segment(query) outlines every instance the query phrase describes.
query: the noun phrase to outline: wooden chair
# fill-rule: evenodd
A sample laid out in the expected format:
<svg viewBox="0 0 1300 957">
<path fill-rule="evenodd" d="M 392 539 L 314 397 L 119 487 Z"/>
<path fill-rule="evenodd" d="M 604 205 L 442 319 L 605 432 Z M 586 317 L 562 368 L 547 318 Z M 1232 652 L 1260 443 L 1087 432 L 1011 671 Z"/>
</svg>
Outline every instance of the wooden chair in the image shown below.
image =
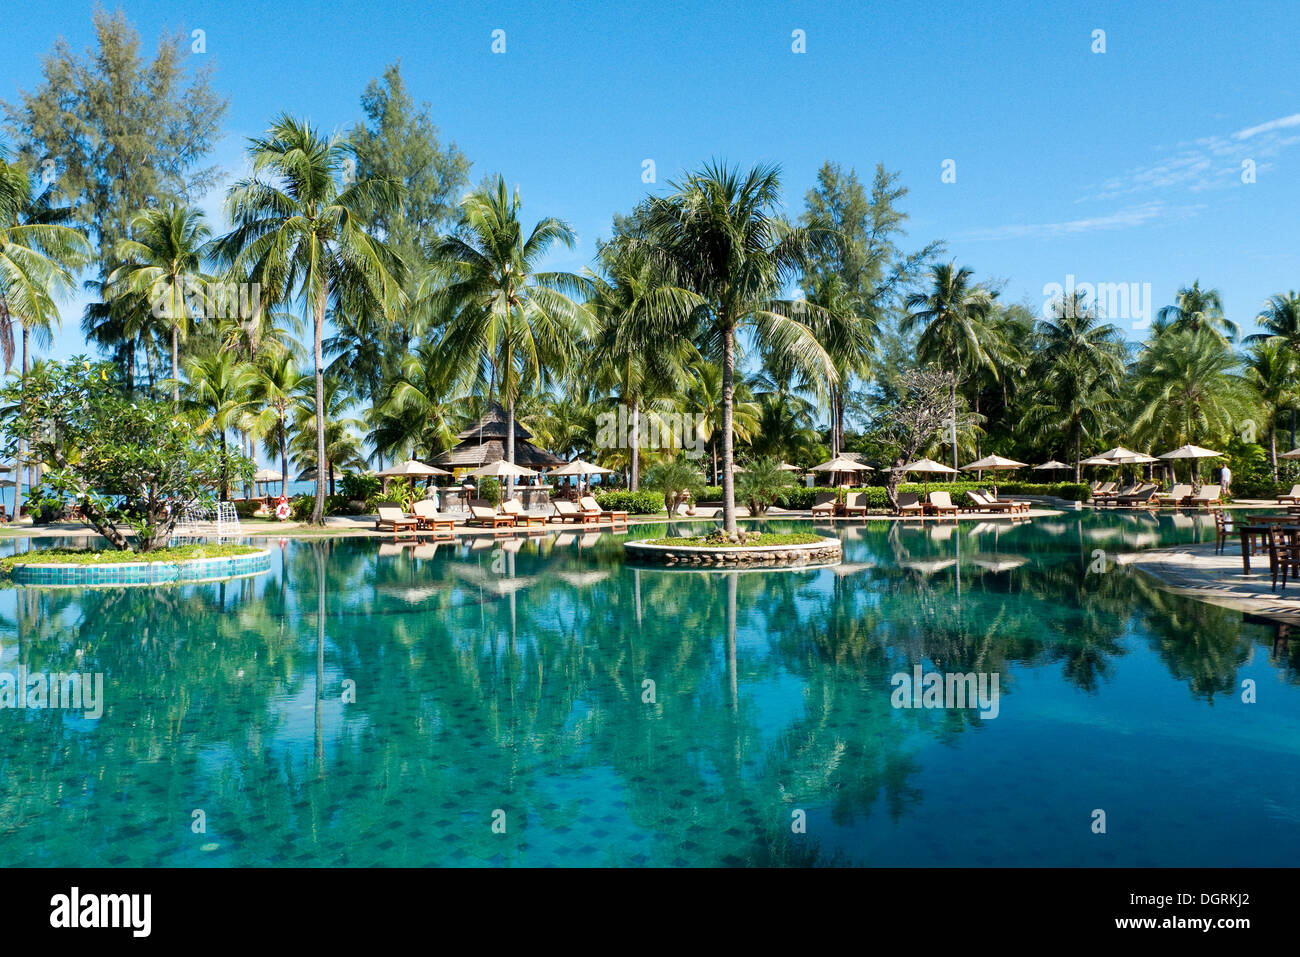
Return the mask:
<svg viewBox="0 0 1300 957">
<path fill-rule="evenodd" d="M 501 527 L 513 527 L 516 523 L 514 517 L 508 514 L 499 512 L 486 500 L 479 499 L 470 501 L 468 505 L 471 517 L 466 524 L 476 526 L 496 528 Z"/>
<path fill-rule="evenodd" d="M 1227 537 L 1234 533 L 1233 525 L 1231 516 L 1222 508 L 1213 508 L 1212 513 L 1215 521 L 1216 543 L 1216 554 L 1222 553 L 1226 546 Z"/>
<path fill-rule="evenodd" d="M 1280 573 L 1284 592 L 1289 577 L 1300 577 L 1300 541 L 1296 532 L 1284 527 L 1270 526 L 1268 530 L 1268 542 L 1271 580 L 1271 590 L 1277 590 L 1277 582 Z"/>
</svg>

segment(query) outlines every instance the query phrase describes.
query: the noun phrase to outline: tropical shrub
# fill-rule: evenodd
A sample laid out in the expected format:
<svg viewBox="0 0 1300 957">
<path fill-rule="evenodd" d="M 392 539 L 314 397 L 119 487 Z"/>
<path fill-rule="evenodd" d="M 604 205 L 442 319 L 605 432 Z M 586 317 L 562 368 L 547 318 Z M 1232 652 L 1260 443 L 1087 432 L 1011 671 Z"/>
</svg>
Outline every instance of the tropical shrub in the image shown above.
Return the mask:
<svg viewBox="0 0 1300 957">
<path fill-rule="evenodd" d="M 766 457 L 750 460 L 744 467 L 744 471 L 737 474 L 735 494 L 738 500 L 743 500 L 748 506 L 751 515 L 763 515 L 776 502 L 783 491 L 794 484 L 790 473 L 780 468 L 780 460 L 774 457 Z"/>
<path fill-rule="evenodd" d="M 633 492 L 622 490 L 596 491 L 593 496 L 602 509 L 614 511 L 626 511 L 631 514 L 645 515 L 658 514 L 664 510 L 665 502 L 663 494 L 658 491 L 643 491 Z"/>
<path fill-rule="evenodd" d="M 43 495 L 78 502 L 82 517 L 117 550 L 151 551 L 167 545 L 178 517 L 189 507 L 212 502 L 212 490 L 222 479 L 228 465 L 234 473 L 251 478 L 252 462 L 237 452 L 221 452 L 196 437 L 195 422 L 175 411 L 171 404 L 128 393 L 112 363 L 94 363 L 80 357 L 65 363 L 47 362 L 31 372 L 23 385 L 14 380 L 0 392 L 4 404 L 0 417 L 6 436 L 5 456 L 12 459 L 21 440 L 26 442 L 33 458 L 47 465 L 41 483 Z M 134 547 L 127 533 L 135 533 Z"/>
<path fill-rule="evenodd" d="M 346 498 L 364 502 L 382 490 L 383 482 L 379 476 L 360 473 L 348 473 L 343 476 L 339 483 L 339 493 Z"/>
</svg>

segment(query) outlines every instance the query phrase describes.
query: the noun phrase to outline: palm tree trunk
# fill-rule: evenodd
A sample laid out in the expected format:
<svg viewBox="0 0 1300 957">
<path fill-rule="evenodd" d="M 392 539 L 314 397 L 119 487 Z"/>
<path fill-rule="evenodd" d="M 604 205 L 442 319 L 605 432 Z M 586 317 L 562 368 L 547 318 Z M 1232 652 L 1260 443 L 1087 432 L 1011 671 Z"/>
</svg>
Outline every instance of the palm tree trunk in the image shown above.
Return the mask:
<svg viewBox="0 0 1300 957">
<path fill-rule="evenodd" d="M 639 450 L 639 419 L 640 413 L 639 398 L 633 397 L 631 404 L 631 415 L 632 419 L 631 438 L 630 461 L 629 491 L 636 493 L 639 489 L 639 469 L 640 465 Z"/>
<path fill-rule="evenodd" d="M 281 493 L 282 497 L 287 497 L 287 477 L 288 473 L 287 460 L 287 430 L 285 422 L 282 418 L 279 424 L 280 449 L 282 469 L 282 486 Z"/>
<path fill-rule="evenodd" d="M 179 364 L 178 325 L 174 323 L 171 327 L 171 363 L 173 384 L 172 389 L 172 399 L 174 407 L 179 405 Z"/>
<path fill-rule="evenodd" d="M 220 468 L 220 490 L 219 501 L 226 501 L 228 497 L 227 444 L 225 428 L 219 428 Z"/>
<path fill-rule="evenodd" d="M 1074 479 L 1076 484 L 1081 481 L 1081 432 L 1076 424 L 1075 435 L 1075 460 Z"/>
<path fill-rule="evenodd" d="M 513 465 L 515 461 L 515 403 L 513 397 L 508 404 L 507 415 L 507 429 L 506 452 L 508 462 Z M 508 475 L 507 480 L 505 501 L 512 500 L 514 495 L 514 475 Z"/>
<path fill-rule="evenodd" d="M 1270 423 L 1270 454 L 1272 473 L 1272 480 L 1276 484 L 1278 480 L 1278 470 L 1276 444 L 1276 427 L 1275 423 Z"/>
<path fill-rule="evenodd" d="M 950 384 L 950 407 L 951 415 L 950 424 L 952 449 L 953 469 L 958 468 L 957 433 L 956 430 L 956 378 L 954 373 L 954 377 Z"/>
<path fill-rule="evenodd" d="M 17 523 L 22 503 L 23 464 L 25 460 L 25 443 L 21 439 L 18 444 L 17 455 L 14 464 L 14 484 L 15 492 L 14 501 L 13 522 Z M 25 324 L 20 323 L 21 331 L 21 360 L 20 393 L 22 397 L 20 403 L 25 413 L 25 385 L 28 368 L 28 331 Z"/>
<path fill-rule="evenodd" d="M 311 518 L 311 524 L 323 526 L 324 522 L 326 452 L 325 437 L 325 404 L 324 400 L 322 330 L 326 306 L 325 291 L 323 286 L 318 293 L 313 314 L 313 345 L 316 417 L 316 495 Z"/>
<path fill-rule="evenodd" d="M 734 329 L 725 324 L 723 334 L 722 429 L 722 475 L 724 527 L 728 535 L 736 534 L 735 495 L 733 465 L 733 417 L 735 354 Z"/>
</svg>

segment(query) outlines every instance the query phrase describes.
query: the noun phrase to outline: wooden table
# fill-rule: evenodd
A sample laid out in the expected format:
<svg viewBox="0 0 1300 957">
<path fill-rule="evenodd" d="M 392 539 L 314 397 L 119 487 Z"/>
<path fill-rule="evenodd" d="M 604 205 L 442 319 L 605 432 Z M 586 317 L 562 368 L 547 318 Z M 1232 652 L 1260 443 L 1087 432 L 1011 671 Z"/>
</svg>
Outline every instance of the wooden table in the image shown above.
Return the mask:
<svg viewBox="0 0 1300 957">
<path fill-rule="evenodd" d="M 1300 525 L 1287 523 L 1278 519 L 1295 521 L 1287 516 L 1263 516 L 1252 520 L 1250 524 L 1241 524 L 1237 529 L 1240 537 L 1243 569 L 1243 574 L 1250 575 L 1250 556 L 1256 553 L 1256 547 L 1259 542 L 1267 543 L 1270 529 L 1276 529 L 1300 536 Z"/>
</svg>

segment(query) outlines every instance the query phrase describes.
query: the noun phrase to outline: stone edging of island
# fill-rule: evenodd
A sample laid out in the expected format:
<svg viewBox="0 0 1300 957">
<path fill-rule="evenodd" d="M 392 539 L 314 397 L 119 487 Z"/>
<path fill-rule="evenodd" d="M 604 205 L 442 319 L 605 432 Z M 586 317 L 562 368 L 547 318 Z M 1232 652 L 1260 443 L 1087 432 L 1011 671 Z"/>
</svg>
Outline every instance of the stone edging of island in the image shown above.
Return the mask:
<svg viewBox="0 0 1300 957">
<path fill-rule="evenodd" d="M 693 567 L 740 568 L 760 566 L 773 567 L 792 567 L 837 564 L 842 558 L 842 546 L 839 538 L 823 538 L 816 542 L 804 544 L 726 546 L 718 547 L 652 544 L 646 540 L 625 542 L 624 546 L 627 558 L 672 567 L 689 566 Z"/>
<path fill-rule="evenodd" d="M 35 563 L 14 565 L 9 578 L 17 585 L 49 587 L 111 587 L 208 582 L 255 575 L 268 571 L 271 564 L 271 550 L 263 549 L 247 554 L 175 561 L 106 563 L 97 565 Z"/>
</svg>

